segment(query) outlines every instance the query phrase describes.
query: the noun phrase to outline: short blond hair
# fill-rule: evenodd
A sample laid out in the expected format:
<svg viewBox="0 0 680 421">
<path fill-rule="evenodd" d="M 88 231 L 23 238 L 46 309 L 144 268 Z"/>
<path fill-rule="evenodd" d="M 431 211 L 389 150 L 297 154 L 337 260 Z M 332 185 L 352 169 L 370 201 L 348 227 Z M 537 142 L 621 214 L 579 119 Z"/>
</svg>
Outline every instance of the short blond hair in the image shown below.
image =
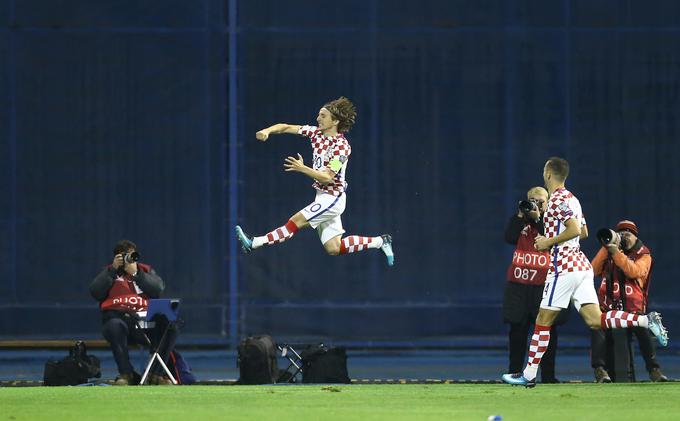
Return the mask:
<svg viewBox="0 0 680 421">
<path fill-rule="evenodd" d="M 538 194 L 545 196 L 547 199 L 549 196 L 548 192 L 544 187 L 540 186 L 530 188 L 527 193 L 527 197 L 531 196 L 532 195 L 540 195 Z"/>
</svg>

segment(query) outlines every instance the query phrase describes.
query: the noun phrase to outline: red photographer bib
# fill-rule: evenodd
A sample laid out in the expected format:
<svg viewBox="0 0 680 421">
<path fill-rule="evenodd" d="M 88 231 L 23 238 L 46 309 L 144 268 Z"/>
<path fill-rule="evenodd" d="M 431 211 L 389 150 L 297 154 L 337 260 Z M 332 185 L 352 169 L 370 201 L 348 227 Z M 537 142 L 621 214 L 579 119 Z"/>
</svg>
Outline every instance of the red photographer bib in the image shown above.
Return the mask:
<svg viewBox="0 0 680 421">
<path fill-rule="evenodd" d="M 513 256 L 512 262 L 507 271 L 507 281 L 512 282 L 530 285 L 543 285 L 545 281 L 550 263 L 550 257 L 548 252 L 539 252 L 535 250 L 534 245 L 535 237 L 540 234 L 537 229 L 528 223 L 521 232 Z"/>
<path fill-rule="evenodd" d="M 134 313 L 147 310 L 148 304 L 148 296 L 142 291 L 128 274 L 124 274 L 115 276 L 114 282 L 105 300 L 101 302 L 100 307 L 103 310 L 116 310 L 130 313 Z M 138 262 L 137 269 L 146 272 L 150 272 L 150 266 Z"/>
<path fill-rule="evenodd" d="M 598 293 L 601 305 L 605 310 L 617 309 L 617 303 L 621 301 L 621 290 L 619 276 L 625 277 L 624 273 L 619 270 L 610 258 L 605 263 L 603 270 L 602 281 Z M 646 313 L 647 301 L 647 289 L 641 287 L 635 279 L 624 279 L 625 291 L 625 311 L 640 314 Z M 649 250 L 644 244 L 637 252 L 626 255 L 629 259 L 634 261 L 645 255 L 651 254 Z M 607 280 L 608 276 L 613 276 L 611 300 L 607 293 Z M 647 280 L 647 285 L 649 284 L 651 276 L 651 268 Z"/>
</svg>

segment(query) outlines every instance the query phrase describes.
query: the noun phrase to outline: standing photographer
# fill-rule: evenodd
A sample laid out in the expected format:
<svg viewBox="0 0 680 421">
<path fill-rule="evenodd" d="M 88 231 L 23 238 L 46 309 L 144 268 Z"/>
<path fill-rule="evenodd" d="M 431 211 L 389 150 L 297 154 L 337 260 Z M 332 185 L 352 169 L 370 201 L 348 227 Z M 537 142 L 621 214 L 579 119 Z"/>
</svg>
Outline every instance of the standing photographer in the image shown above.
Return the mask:
<svg viewBox="0 0 680 421">
<path fill-rule="evenodd" d="M 149 265 L 138 262 L 139 256 L 136 245 L 129 240 L 119 240 L 113 250 L 113 261 L 100 272 L 90 285 L 90 293 L 97 300 L 102 311 L 103 335 L 110 344 L 119 373 L 114 385 L 124 385 L 139 384 L 140 376 L 134 370 L 129 358 L 128 343 L 148 344 L 148 340 L 138 323 L 141 314 L 145 314 L 148 307 L 148 298 L 159 298 L 165 287 L 165 283 Z M 175 328 L 171 327 L 163 349 L 159 352 L 162 358 L 167 361 L 169 351 L 173 348 L 177 333 Z M 149 376 L 149 384 L 173 384 L 170 380 L 161 375 L 159 365 L 155 364 Z M 165 328 L 166 321 L 158 320 L 154 329 L 148 333 L 152 333 L 151 344 L 157 343 L 160 339 L 160 334 Z"/>
<path fill-rule="evenodd" d="M 509 373 L 522 371 L 530 328 L 537 316 L 550 259 L 547 251 L 536 251 L 534 244 L 536 236 L 543 233 L 543 224 L 541 218 L 548 200 L 548 192 L 542 187 L 534 187 L 527 192 L 527 201 L 520 201 L 518 213 L 509 219 L 505 232 L 505 242 L 516 246 L 512 262 L 507 271 L 507 282 L 504 295 L 503 312 L 504 321 L 510 324 L 509 337 Z M 555 372 L 555 351 L 558 334 L 553 326 L 551 337 L 541 370 L 541 383 L 556 383 Z"/>
<path fill-rule="evenodd" d="M 645 314 L 648 300 L 648 290 L 651 279 L 652 261 L 651 252 L 637 236 L 639 231 L 635 223 L 624 219 L 617 224 L 614 231 L 606 229 L 598 231 L 598 238 L 603 245 L 592 262 L 594 275 L 603 277 L 599 290 L 598 297 L 602 311 L 621 310 L 636 314 Z M 669 380 L 660 370 L 660 366 L 656 359 L 654 339 L 647 328 L 631 327 L 631 331 L 637 337 L 650 379 L 655 382 L 664 382 Z M 611 338 L 602 330 L 592 331 L 592 365 L 597 383 L 607 383 L 612 381 L 605 367 L 607 347 L 611 346 Z M 623 289 L 626 294 L 620 294 Z"/>
</svg>

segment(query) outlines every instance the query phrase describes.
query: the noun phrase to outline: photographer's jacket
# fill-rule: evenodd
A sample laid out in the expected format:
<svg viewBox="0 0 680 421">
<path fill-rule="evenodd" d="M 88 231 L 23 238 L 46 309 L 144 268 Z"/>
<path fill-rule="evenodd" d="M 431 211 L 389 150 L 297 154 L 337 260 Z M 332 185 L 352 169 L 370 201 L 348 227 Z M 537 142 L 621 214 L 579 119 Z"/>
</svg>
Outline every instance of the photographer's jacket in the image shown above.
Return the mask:
<svg viewBox="0 0 680 421">
<path fill-rule="evenodd" d="M 93 297 L 100 302 L 101 311 L 114 310 L 129 313 L 134 313 L 147 310 L 149 298 L 159 298 L 165 287 L 164 282 L 148 264 L 137 263 L 138 273 L 133 277 L 125 272 L 119 273 L 110 265 L 103 270 L 93 281 L 90 286 L 90 292 Z"/>
<path fill-rule="evenodd" d="M 510 220 L 506 229 L 505 236 L 505 241 L 516 246 L 511 263 L 507 271 L 507 281 L 512 282 L 530 285 L 543 285 L 546 279 L 547 274 L 550 262 L 549 253 L 537 251 L 534 246 L 535 237 L 543 232 L 543 226 L 541 222 L 532 222 L 516 216 L 513 216 Z"/>
<path fill-rule="evenodd" d="M 630 251 L 625 252 L 616 252 L 610 258 L 606 248 L 602 247 L 598 252 L 592 262 L 593 269 L 595 276 L 603 276 L 598 295 L 601 307 L 605 310 L 620 309 L 630 312 L 643 314 L 646 312 L 647 296 L 652 264 L 650 251 L 639 239 Z M 622 280 L 625 287 L 625 298 L 623 301 L 620 293 Z"/>
</svg>

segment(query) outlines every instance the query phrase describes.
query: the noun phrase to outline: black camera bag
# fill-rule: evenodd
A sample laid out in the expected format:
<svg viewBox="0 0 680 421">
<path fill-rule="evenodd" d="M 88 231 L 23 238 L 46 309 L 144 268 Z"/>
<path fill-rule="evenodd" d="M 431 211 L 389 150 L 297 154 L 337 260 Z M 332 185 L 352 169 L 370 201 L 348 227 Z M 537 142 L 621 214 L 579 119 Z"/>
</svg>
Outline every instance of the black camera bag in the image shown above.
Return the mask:
<svg viewBox="0 0 680 421">
<path fill-rule="evenodd" d="M 301 354 L 303 368 L 302 373 L 302 383 L 350 383 L 351 381 L 348 374 L 346 350 L 343 348 L 329 348 L 322 344 L 308 346 Z"/>
<path fill-rule="evenodd" d="M 260 336 L 248 337 L 240 342 L 238 349 L 238 356 L 237 365 L 240 371 L 240 377 L 238 383 L 251 385 L 256 384 L 275 384 L 279 376 L 279 372 L 277 359 L 276 346 L 271 336 L 267 335 Z"/>
<path fill-rule="evenodd" d="M 79 340 L 69 351 L 69 356 L 63 358 L 59 360 L 49 360 L 45 363 L 43 386 L 55 386 L 76 385 L 86 383 L 92 378 L 97 378 L 101 377 L 100 361 L 96 356 L 87 355 L 86 344 Z"/>
</svg>

